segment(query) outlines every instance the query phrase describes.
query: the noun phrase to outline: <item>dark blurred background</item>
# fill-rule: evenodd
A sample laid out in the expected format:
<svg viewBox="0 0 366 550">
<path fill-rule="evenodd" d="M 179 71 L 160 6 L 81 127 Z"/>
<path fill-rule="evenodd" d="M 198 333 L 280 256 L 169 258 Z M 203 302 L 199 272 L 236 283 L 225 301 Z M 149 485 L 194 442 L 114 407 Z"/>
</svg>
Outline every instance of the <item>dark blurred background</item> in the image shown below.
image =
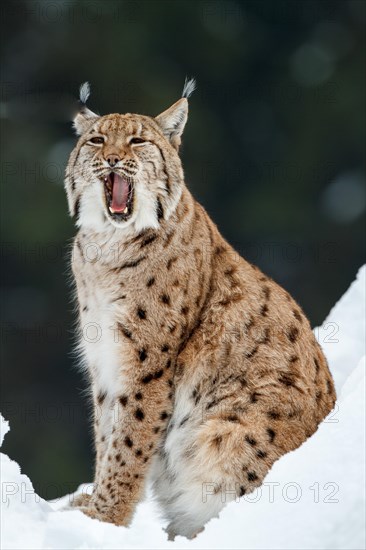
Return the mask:
<svg viewBox="0 0 366 550">
<path fill-rule="evenodd" d="M 2 282 L 1 298 L 2 380 L 2 411 L 13 429 L 6 439 L 4 450 L 21 464 L 23 472 L 30 476 L 38 493 L 47 498 L 57 497 L 92 479 L 92 451 L 87 402 L 83 394 L 85 383 L 72 353 L 74 316 L 67 255 L 75 228 L 68 216 L 63 186 L 63 171 L 75 142 L 70 121 L 76 110 L 79 84 L 88 79 L 93 87 L 89 107 L 102 114 L 119 111 L 158 114 L 180 97 L 185 75 L 197 77 L 198 88 L 190 100 L 190 118 L 186 128 L 182 152 L 187 184 L 237 250 L 291 292 L 303 307 L 314 326 L 322 323 L 330 308 L 347 288 L 364 260 L 365 187 L 364 183 L 365 115 L 364 45 L 365 5 L 363 1 L 187 1 L 30 1 L 2 2 L 1 114 L 2 158 L 1 162 Z"/>
</svg>

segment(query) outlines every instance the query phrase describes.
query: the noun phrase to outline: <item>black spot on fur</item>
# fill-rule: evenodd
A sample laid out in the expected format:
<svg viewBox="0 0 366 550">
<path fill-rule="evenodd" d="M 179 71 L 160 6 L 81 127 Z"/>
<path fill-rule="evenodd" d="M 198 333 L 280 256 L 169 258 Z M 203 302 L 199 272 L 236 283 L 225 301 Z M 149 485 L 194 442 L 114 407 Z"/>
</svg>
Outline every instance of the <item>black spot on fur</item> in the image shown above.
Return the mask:
<svg viewBox="0 0 366 550">
<path fill-rule="evenodd" d="M 224 419 L 227 421 L 232 422 L 236 423 L 234 422 L 239 422 L 239 419 L 236 415 L 232 414 L 234 415 L 230 415 Z"/>
<path fill-rule="evenodd" d="M 230 277 L 234 276 L 233 275 L 236 271 L 237 270 L 233 267 L 231 267 L 229 268 L 224 271 L 224 275 L 230 278 Z"/>
<path fill-rule="evenodd" d="M 270 340 L 270 330 L 269 328 L 265 328 L 264 333 L 262 339 L 258 342 L 261 344 L 267 344 Z"/>
<path fill-rule="evenodd" d="M 161 349 L 162 352 L 168 352 L 170 348 L 169 347 L 167 344 L 164 344 Z"/>
<path fill-rule="evenodd" d="M 259 394 L 255 392 L 251 394 L 251 403 L 255 403 L 258 402 L 258 398 Z"/>
<path fill-rule="evenodd" d="M 106 392 L 102 392 L 98 394 L 97 399 L 98 403 L 101 404 L 103 403 L 107 395 Z"/>
<path fill-rule="evenodd" d="M 128 268 L 133 268 L 138 266 L 142 261 L 146 259 L 146 256 L 142 256 L 133 261 L 124 263 L 123 265 L 117 268 L 115 268 L 112 270 L 118 273 L 122 270 Z"/>
<path fill-rule="evenodd" d="M 118 462 L 121 460 L 121 454 L 119 453 L 117 453 L 115 457 Z"/>
<path fill-rule="evenodd" d="M 153 431 L 155 434 L 159 432 L 160 431 L 160 427 L 159 426 L 155 426 L 157 427 L 154 427 Z"/>
<path fill-rule="evenodd" d="M 297 340 L 299 332 L 298 328 L 294 326 L 291 326 L 287 334 L 289 340 L 293 343 Z"/>
<path fill-rule="evenodd" d="M 189 415 L 188 415 L 184 417 L 180 423 L 178 427 L 182 427 L 189 419 Z"/>
<path fill-rule="evenodd" d="M 141 392 L 137 392 L 135 395 L 135 399 L 137 400 L 141 400 L 143 398 L 143 394 Z"/>
<path fill-rule="evenodd" d="M 118 328 L 123 335 L 124 336 L 129 339 L 132 339 L 132 334 L 125 326 L 120 323 L 118 323 Z"/>
<path fill-rule="evenodd" d="M 152 235 L 145 237 L 141 243 L 141 248 L 142 248 L 150 244 L 157 239 L 157 235 Z"/>
<path fill-rule="evenodd" d="M 270 296 L 270 291 L 269 287 L 265 285 L 264 287 L 263 285 L 263 293 L 265 297 L 266 300 L 268 300 Z"/>
<path fill-rule="evenodd" d="M 267 457 L 267 453 L 265 451 L 259 450 L 258 450 L 256 454 L 258 458 L 259 458 L 263 459 Z"/>
<path fill-rule="evenodd" d="M 217 255 L 221 255 L 226 249 L 225 247 L 221 246 L 217 246 L 215 249 L 214 253 Z"/>
<path fill-rule="evenodd" d="M 250 482 L 258 480 L 258 477 L 256 473 L 254 472 L 248 472 L 247 477 L 248 477 L 248 481 L 250 481 Z"/>
<path fill-rule="evenodd" d="M 288 387 L 294 386 L 294 382 L 293 378 L 290 373 L 283 373 L 278 379 L 279 382 Z"/>
<path fill-rule="evenodd" d="M 149 278 L 146 284 L 147 287 L 151 287 L 155 282 L 155 277 L 150 277 L 152 278 Z"/>
<path fill-rule="evenodd" d="M 133 447 L 133 443 L 132 439 L 128 436 L 126 436 L 124 441 L 127 447 L 131 448 Z"/>
<path fill-rule="evenodd" d="M 216 436 L 213 440 L 213 442 L 217 448 L 220 448 L 222 441 L 222 436 L 218 436 L 220 435 Z"/>
<path fill-rule="evenodd" d="M 143 409 L 137 408 L 135 412 L 135 416 L 137 420 L 141 421 L 144 419 L 144 415 L 145 416 L 143 411 L 141 410 Z"/>
<path fill-rule="evenodd" d="M 135 455 L 138 456 L 142 456 L 142 450 L 140 449 L 138 449 L 135 451 Z"/>
<path fill-rule="evenodd" d="M 260 313 L 262 316 L 266 317 L 268 313 L 268 308 L 267 304 L 263 304 L 261 308 Z"/>
<path fill-rule="evenodd" d="M 246 488 L 245 490 L 244 486 L 240 486 L 239 493 L 239 497 L 241 497 L 245 495 L 246 493 Z"/>
<path fill-rule="evenodd" d="M 162 204 L 159 198 L 158 198 L 156 203 L 156 207 L 157 217 L 159 221 L 164 217 L 164 212 Z"/>
<path fill-rule="evenodd" d="M 240 375 L 237 379 L 239 382 L 242 388 L 247 387 L 248 384 L 247 381 L 243 375 Z"/>
<path fill-rule="evenodd" d="M 269 411 L 267 414 L 268 417 L 272 419 L 277 420 L 280 418 L 280 414 L 278 412 L 274 411 Z"/>
<path fill-rule="evenodd" d="M 138 308 L 137 313 L 138 317 L 141 319 L 146 319 L 146 311 L 144 309 L 140 308 Z"/>
<path fill-rule="evenodd" d="M 268 435 L 270 439 L 271 444 L 274 440 L 276 435 L 275 431 L 271 428 L 267 428 L 267 430 L 266 430 Z"/>
<path fill-rule="evenodd" d="M 161 297 L 161 300 L 164 304 L 169 305 L 170 305 L 170 298 L 167 294 L 163 294 Z"/>
<path fill-rule="evenodd" d="M 195 394 L 194 397 L 194 404 L 197 405 L 201 399 L 201 395 L 197 390 L 193 390 L 195 391 L 193 392 Z M 192 393 L 192 397 L 193 397 L 193 395 Z"/>
<path fill-rule="evenodd" d="M 256 354 L 258 350 L 258 346 L 256 346 L 249 352 L 248 352 L 245 354 L 246 358 L 250 359 Z"/>
<path fill-rule="evenodd" d="M 257 442 L 253 437 L 246 435 L 245 438 L 246 442 L 248 442 L 251 446 L 255 446 L 257 443 Z"/>
<path fill-rule="evenodd" d="M 151 382 L 153 380 L 153 376 L 151 373 L 142 378 L 142 380 L 141 380 L 143 384 L 147 384 Z"/>
<path fill-rule="evenodd" d="M 319 362 L 318 362 L 317 358 L 314 357 L 314 361 L 316 372 L 317 373 L 319 372 L 320 368 Z"/>
<path fill-rule="evenodd" d="M 290 363 L 294 363 L 298 361 L 299 359 L 299 357 L 295 355 L 294 355 L 290 357 L 289 361 Z"/>
<path fill-rule="evenodd" d="M 166 367 L 164 368 L 169 369 L 171 366 L 171 359 L 169 359 L 166 364 Z"/>
<path fill-rule="evenodd" d="M 170 258 L 167 263 L 167 269 L 170 270 L 172 265 L 178 260 L 178 257 L 172 257 L 174 258 Z"/>
<path fill-rule="evenodd" d="M 141 362 L 144 362 L 145 361 L 147 357 L 147 353 L 145 349 L 141 349 L 139 352 L 139 358 Z"/>
<path fill-rule="evenodd" d="M 128 397 L 125 395 L 119 397 L 119 400 L 122 406 L 126 406 L 128 402 Z"/>
<path fill-rule="evenodd" d="M 141 380 L 143 384 L 147 384 L 151 382 L 152 380 L 161 378 L 163 375 L 163 369 L 160 369 L 160 370 L 154 373 L 150 373 L 148 374 L 144 377 Z"/>
<path fill-rule="evenodd" d="M 163 411 L 160 416 L 161 420 L 165 420 L 168 416 L 168 413 L 165 411 Z"/>
<path fill-rule="evenodd" d="M 74 206 L 74 217 L 77 218 L 78 218 L 80 211 L 80 195 L 76 200 Z"/>
<path fill-rule="evenodd" d="M 248 330 L 254 326 L 255 324 L 254 318 L 252 316 L 249 321 L 245 324 L 245 329 Z"/>
<path fill-rule="evenodd" d="M 294 309 L 293 312 L 294 317 L 298 320 L 298 321 L 303 322 L 303 320 L 302 316 L 298 310 Z"/>
</svg>

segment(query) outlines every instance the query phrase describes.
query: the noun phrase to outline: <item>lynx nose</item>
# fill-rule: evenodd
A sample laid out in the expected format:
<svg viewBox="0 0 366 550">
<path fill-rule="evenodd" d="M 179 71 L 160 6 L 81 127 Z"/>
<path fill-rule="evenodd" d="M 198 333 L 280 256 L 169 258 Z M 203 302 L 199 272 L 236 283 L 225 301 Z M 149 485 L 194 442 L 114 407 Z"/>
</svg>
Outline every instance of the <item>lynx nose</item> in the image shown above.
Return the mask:
<svg viewBox="0 0 366 550">
<path fill-rule="evenodd" d="M 110 166 L 113 167 L 121 160 L 119 156 L 115 154 L 110 154 L 112 155 L 108 155 L 106 158 L 107 161 Z"/>
</svg>

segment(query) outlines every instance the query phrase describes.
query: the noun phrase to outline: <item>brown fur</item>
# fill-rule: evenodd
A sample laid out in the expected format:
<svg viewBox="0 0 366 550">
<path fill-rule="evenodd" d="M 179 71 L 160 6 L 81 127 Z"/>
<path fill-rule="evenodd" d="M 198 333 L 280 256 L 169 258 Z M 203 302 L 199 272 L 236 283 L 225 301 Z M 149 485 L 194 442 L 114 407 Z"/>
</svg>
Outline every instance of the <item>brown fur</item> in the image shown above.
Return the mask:
<svg viewBox="0 0 366 550">
<path fill-rule="evenodd" d="M 92 319 L 97 323 L 108 303 L 115 322 L 114 329 L 120 351 L 121 372 L 116 379 L 116 395 L 108 396 L 99 390 L 96 366 L 88 362 L 94 394 L 95 410 L 103 409 L 106 399 L 118 416 L 108 437 L 100 428 L 100 415 L 96 414 L 95 425 L 97 459 L 94 495 L 77 501 L 87 515 L 120 525 L 129 525 L 136 504 L 142 497 L 145 479 L 154 455 L 164 455 L 164 443 L 179 390 L 188 387 L 194 413 L 181 421 L 182 427 L 190 426 L 182 460 L 191 461 L 199 476 L 202 471 L 209 472 L 212 480 L 219 485 L 224 482 L 242 496 L 259 486 L 275 461 L 284 454 L 296 448 L 317 430 L 318 425 L 333 408 L 336 396 L 332 379 L 323 353 L 301 308 L 280 286 L 238 255 L 224 239 L 201 205 L 196 202 L 184 184 L 182 169 L 177 151 L 180 141 L 179 131 L 170 141 L 159 125 L 159 120 L 144 116 L 115 114 L 94 118 L 71 155 L 66 182 L 71 213 L 75 213 L 89 179 L 81 176 L 83 162 L 101 166 L 101 159 L 111 155 L 142 164 L 146 167 L 142 177 L 151 183 L 160 178 L 165 186 L 156 190 L 159 225 L 136 234 L 131 231 L 122 238 L 108 228 L 104 231 L 81 228 L 76 236 L 73 255 L 73 270 L 77 284 L 81 326 Z M 83 151 L 88 138 L 94 134 L 109 135 L 110 141 L 93 157 Z M 137 134 L 154 143 L 155 150 L 135 150 L 126 143 L 126 135 Z M 93 318 L 87 317 L 96 288 L 104 301 Z M 85 253 L 90 243 L 98 243 L 99 256 L 97 261 L 86 260 Z"/>
</svg>

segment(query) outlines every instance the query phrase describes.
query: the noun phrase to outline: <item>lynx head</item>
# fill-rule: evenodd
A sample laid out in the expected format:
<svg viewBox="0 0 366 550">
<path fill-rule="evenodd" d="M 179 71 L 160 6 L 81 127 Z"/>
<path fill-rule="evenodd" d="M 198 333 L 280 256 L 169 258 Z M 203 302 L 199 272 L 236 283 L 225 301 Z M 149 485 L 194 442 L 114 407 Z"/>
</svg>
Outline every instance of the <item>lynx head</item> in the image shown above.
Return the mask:
<svg viewBox="0 0 366 550">
<path fill-rule="evenodd" d="M 112 226 L 122 229 L 127 228 L 139 232 L 148 228 L 158 228 L 163 218 L 167 220 L 178 204 L 184 184 L 182 165 L 178 153 L 182 133 L 188 117 L 188 98 L 195 88 L 194 80 L 186 81 L 181 98 L 169 108 L 156 117 L 133 114 L 111 114 L 100 117 L 85 106 L 90 94 L 89 83 L 83 84 L 80 89 L 80 98 L 81 108 L 74 120 L 74 127 L 79 139 L 70 157 L 66 172 L 65 185 L 68 199 L 70 214 L 75 217 L 77 225 L 97 231 L 102 231 Z"/>
</svg>

